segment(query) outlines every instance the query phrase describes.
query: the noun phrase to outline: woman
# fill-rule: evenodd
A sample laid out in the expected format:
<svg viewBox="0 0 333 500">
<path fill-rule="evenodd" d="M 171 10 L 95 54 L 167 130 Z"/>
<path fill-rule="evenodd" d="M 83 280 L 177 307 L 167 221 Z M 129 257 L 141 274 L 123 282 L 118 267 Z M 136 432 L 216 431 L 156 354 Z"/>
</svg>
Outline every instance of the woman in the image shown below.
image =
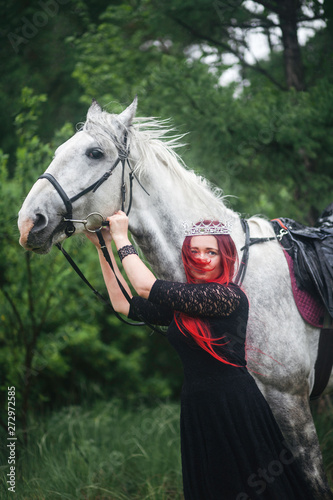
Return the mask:
<svg viewBox="0 0 333 500">
<path fill-rule="evenodd" d="M 122 293 L 112 272 L 101 252 L 96 236 L 87 235 L 98 249 L 102 271 L 111 301 L 115 310 L 133 319 L 144 319 L 149 323 L 169 326 L 167 334 L 168 340 L 178 352 L 184 367 L 184 381 L 181 399 L 181 446 L 184 492 L 185 500 L 301 500 L 312 499 L 290 448 L 285 441 L 267 404 L 246 367 L 245 350 L 245 334 L 248 315 L 248 301 L 244 292 L 232 282 L 237 262 L 237 252 L 226 225 L 219 222 L 204 221 L 189 228 L 183 244 L 182 257 L 188 283 L 176 283 L 157 280 L 153 274 L 140 259 L 128 238 L 128 218 L 121 210 L 108 219 L 110 231 L 105 230 L 106 243 L 118 277 L 132 298 L 130 305 Z M 111 248 L 112 238 L 115 244 L 126 273 L 139 297 L 132 297 L 130 290 L 118 269 Z"/>
</svg>

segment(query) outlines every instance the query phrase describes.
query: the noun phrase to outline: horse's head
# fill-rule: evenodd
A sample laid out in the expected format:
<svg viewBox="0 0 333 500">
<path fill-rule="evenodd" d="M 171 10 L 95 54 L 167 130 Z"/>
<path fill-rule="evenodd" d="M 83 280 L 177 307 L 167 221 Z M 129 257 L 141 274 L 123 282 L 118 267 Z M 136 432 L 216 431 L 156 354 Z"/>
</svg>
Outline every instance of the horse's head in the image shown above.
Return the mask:
<svg viewBox="0 0 333 500">
<path fill-rule="evenodd" d="M 61 241 L 69 234 L 68 225 L 64 220 L 70 214 L 72 219 L 85 219 L 91 212 L 98 212 L 105 216 L 112 214 L 121 207 L 121 196 L 122 168 L 118 163 L 112 172 L 112 184 L 115 189 L 110 189 L 110 182 L 104 182 L 106 174 L 127 149 L 127 130 L 131 125 L 135 114 L 137 102 L 136 98 L 131 105 L 118 115 L 112 115 L 102 110 L 95 100 L 89 109 L 85 124 L 77 133 L 57 149 L 53 160 L 45 172 L 46 176 L 37 180 L 25 200 L 19 213 L 18 225 L 20 232 L 20 243 L 25 249 L 32 250 L 38 253 L 47 253 L 51 248 L 53 244 Z M 83 224 L 74 224 L 78 232 L 82 232 L 84 228 Z M 94 192 L 94 188 L 85 193 L 85 189 L 92 186 L 101 180 Z"/>
</svg>

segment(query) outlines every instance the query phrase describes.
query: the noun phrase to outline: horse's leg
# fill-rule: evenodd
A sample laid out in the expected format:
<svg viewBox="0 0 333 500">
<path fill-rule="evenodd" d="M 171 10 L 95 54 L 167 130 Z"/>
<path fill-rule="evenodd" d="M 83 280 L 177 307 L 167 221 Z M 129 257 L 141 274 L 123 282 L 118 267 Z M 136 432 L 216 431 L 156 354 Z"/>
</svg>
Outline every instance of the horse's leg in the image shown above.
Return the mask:
<svg viewBox="0 0 333 500">
<path fill-rule="evenodd" d="M 263 388 L 259 381 L 258 385 L 265 395 L 265 397 L 273 410 L 277 421 L 289 447 L 298 461 L 307 478 L 309 484 L 309 488 L 313 493 L 313 500 L 333 500 L 333 495 L 327 481 L 323 466 L 322 458 L 317 435 L 310 409 L 309 402 L 309 394 L 307 393 L 300 395 L 282 393 L 270 387 Z"/>
<path fill-rule="evenodd" d="M 280 248 L 272 243 L 265 246 L 252 247 L 246 279 L 250 303 L 250 312 L 247 333 L 247 343 L 249 351 L 249 368 L 253 370 L 258 386 L 268 402 L 285 437 L 297 456 L 309 484 L 309 490 L 313 492 L 313 500 L 333 500 L 333 495 L 329 488 L 323 466 L 318 440 L 309 405 L 309 380 L 316 358 L 319 330 L 305 324 L 298 311 L 292 293 L 287 263 Z M 257 224 L 251 223 L 251 236 L 262 236 Z"/>
</svg>

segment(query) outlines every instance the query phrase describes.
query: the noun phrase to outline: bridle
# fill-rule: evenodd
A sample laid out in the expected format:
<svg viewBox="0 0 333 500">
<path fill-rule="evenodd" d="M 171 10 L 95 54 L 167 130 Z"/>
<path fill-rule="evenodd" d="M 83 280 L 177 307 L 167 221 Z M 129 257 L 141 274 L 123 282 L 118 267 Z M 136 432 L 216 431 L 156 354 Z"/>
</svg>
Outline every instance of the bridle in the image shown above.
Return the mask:
<svg viewBox="0 0 333 500">
<path fill-rule="evenodd" d="M 57 191 L 65 206 L 66 212 L 63 217 L 63 220 L 66 224 L 65 233 L 67 237 L 72 236 L 76 229 L 74 223 L 83 223 L 86 229 L 97 234 L 103 254 L 114 274 L 120 288 L 127 301 L 131 303 L 131 298 L 116 275 L 114 268 L 101 231 L 102 227 L 109 224 L 100 213 L 96 212 L 91 213 L 84 219 L 73 219 L 73 203 L 83 196 L 92 191 L 94 193 L 112 174 L 120 162 L 122 166 L 121 195 L 121 210 L 125 210 L 126 197 L 125 170 L 126 164 L 129 168 L 129 181 L 130 191 L 128 207 L 126 214 L 128 215 L 131 209 L 132 203 L 133 177 L 135 178 L 141 187 L 149 197 L 149 194 L 139 181 L 132 168 L 129 161 L 129 148 L 127 144 L 127 131 L 124 137 L 124 149 L 117 147 L 118 157 L 110 168 L 95 182 L 74 196 L 69 198 L 65 191 L 52 174 L 48 173 L 43 174 L 37 179 L 45 179 L 49 181 Z M 118 319 L 127 324 L 133 326 L 139 326 L 146 325 L 165 336 L 163 331 L 153 326 L 147 322 L 135 323 L 130 322 L 121 317 L 112 307 L 108 301 L 97 291 L 85 277 L 73 260 L 59 242 L 56 245 L 76 272 L 80 277 L 101 301 L 111 309 Z M 99 216 L 101 220 L 100 226 L 95 229 L 88 229 L 87 224 L 90 217 Z"/>
<path fill-rule="evenodd" d="M 99 213 L 95 212 L 87 216 L 86 219 L 73 219 L 73 203 L 91 191 L 95 193 L 100 186 L 110 177 L 120 162 L 122 166 L 121 197 L 121 208 L 123 212 L 125 209 L 126 195 L 125 172 L 126 164 L 129 169 L 129 202 L 127 210 L 127 215 L 130 213 L 132 202 L 133 178 L 135 178 L 141 187 L 149 197 L 149 194 L 139 181 L 132 168 L 129 161 L 129 148 L 127 144 L 127 132 L 125 132 L 123 149 L 117 147 L 118 157 L 113 164 L 110 169 L 105 172 L 99 179 L 76 195 L 70 198 L 68 196 L 60 184 L 51 173 L 43 173 L 38 179 L 46 179 L 51 183 L 58 193 L 62 200 L 66 208 L 66 212 L 63 217 L 63 222 L 66 222 L 65 233 L 68 238 L 73 235 L 76 229 L 74 223 L 82 223 L 86 225 L 88 218 L 94 215 L 99 215 L 103 218 Z M 102 221 L 101 225 L 108 225 L 106 221 Z"/>
</svg>

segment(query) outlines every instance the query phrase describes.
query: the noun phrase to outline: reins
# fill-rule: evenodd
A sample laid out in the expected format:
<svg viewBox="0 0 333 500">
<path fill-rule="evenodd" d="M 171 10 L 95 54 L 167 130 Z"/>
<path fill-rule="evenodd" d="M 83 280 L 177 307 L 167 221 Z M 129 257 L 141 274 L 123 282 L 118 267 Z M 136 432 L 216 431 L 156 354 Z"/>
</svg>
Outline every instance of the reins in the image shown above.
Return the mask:
<svg viewBox="0 0 333 500">
<path fill-rule="evenodd" d="M 117 276 L 113 265 L 108 251 L 100 228 L 95 232 L 99 240 L 101 249 L 105 259 L 113 272 L 119 287 L 129 304 L 131 303 L 131 298 L 121 282 Z M 127 324 L 133 326 L 143 326 L 145 325 L 149 327 L 154 331 L 161 334 L 161 335 L 166 336 L 166 334 L 160 329 L 146 321 L 142 321 L 141 323 L 132 323 L 125 320 L 115 311 L 114 312 L 117 317 Z M 107 302 L 110 307 L 112 306 Z"/>
<path fill-rule="evenodd" d="M 84 275 L 80 269 L 71 257 L 67 252 L 62 246 L 61 244 L 57 243 L 55 246 L 60 250 L 71 266 L 78 275 L 82 280 L 93 292 L 98 299 L 105 305 L 112 310 L 112 311 L 119 320 L 128 325 L 135 326 L 142 326 L 146 323 L 133 323 L 126 320 L 115 311 L 108 301 L 97 291 Z M 127 294 L 128 298 L 125 296 L 128 301 L 130 299 L 125 289 L 126 294 Z M 114 269 L 112 268 L 113 272 L 115 273 Z M 117 275 L 116 277 L 118 282 Z"/>
<path fill-rule="evenodd" d="M 271 237 L 253 238 L 250 237 L 249 225 L 246 219 L 241 219 L 242 228 L 245 234 L 245 245 L 241 249 L 242 253 L 243 251 L 241 262 L 235 280 L 235 284 L 241 286 L 243 281 L 245 277 L 246 272 L 249 258 L 249 247 L 254 244 L 263 243 L 275 240 L 281 241 L 282 237 L 287 231 L 282 228 L 279 234 L 275 236 Z"/>
</svg>

